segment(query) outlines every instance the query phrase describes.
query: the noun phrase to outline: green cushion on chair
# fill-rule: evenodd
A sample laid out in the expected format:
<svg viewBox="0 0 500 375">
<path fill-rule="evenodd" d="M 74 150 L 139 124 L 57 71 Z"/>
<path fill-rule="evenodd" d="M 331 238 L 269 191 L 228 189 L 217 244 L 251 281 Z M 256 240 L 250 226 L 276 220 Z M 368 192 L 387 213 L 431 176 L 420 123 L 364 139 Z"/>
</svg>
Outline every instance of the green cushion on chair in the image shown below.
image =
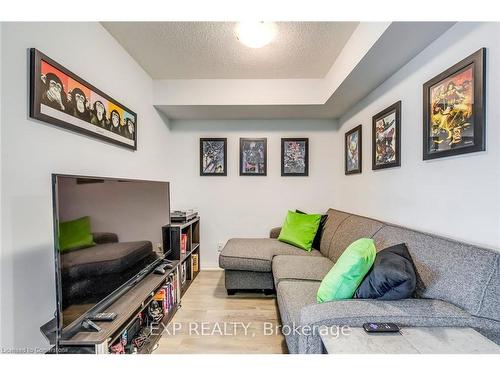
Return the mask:
<svg viewBox="0 0 500 375">
<path fill-rule="evenodd" d="M 298 247 L 307 251 L 311 251 L 313 242 L 321 220 L 321 215 L 313 214 L 309 215 L 297 213 L 289 210 L 282 227 L 278 240 Z"/>
<path fill-rule="evenodd" d="M 95 245 L 91 231 L 90 218 L 87 216 L 70 221 L 62 222 L 59 225 L 59 250 L 61 253 L 66 251 L 88 247 Z"/>
<path fill-rule="evenodd" d="M 352 298 L 358 287 L 373 265 L 376 255 L 376 249 L 373 239 L 361 238 L 349 245 L 322 281 L 317 293 L 317 302 L 319 303 L 336 300 Z"/>
</svg>

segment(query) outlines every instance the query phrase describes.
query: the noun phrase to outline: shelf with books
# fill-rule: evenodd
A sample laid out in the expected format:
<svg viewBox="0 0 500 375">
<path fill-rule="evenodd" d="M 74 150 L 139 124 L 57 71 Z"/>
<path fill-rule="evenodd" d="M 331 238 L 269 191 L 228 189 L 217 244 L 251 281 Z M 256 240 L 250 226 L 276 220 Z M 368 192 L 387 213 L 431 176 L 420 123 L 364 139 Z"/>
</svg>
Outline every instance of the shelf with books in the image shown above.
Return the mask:
<svg viewBox="0 0 500 375">
<path fill-rule="evenodd" d="M 153 351 L 165 327 L 175 314 L 178 308 L 180 299 L 178 268 L 177 266 L 163 276 L 163 281 L 144 301 L 141 306 L 135 313 L 131 315 L 131 319 L 112 335 L 109 340 L 108 352 L 115 354 L 148 353 Z"/>
<path fill-rule="evenodd" d="M 181 294 L 183 294 L 189 287 L 200 272 L 200 218 L 198 217 L 185 223 L 177 223 L 170 226 L 171 252 L 169 259 L 179 261 L 179 272 L 181 283 Z"/>
</svg>

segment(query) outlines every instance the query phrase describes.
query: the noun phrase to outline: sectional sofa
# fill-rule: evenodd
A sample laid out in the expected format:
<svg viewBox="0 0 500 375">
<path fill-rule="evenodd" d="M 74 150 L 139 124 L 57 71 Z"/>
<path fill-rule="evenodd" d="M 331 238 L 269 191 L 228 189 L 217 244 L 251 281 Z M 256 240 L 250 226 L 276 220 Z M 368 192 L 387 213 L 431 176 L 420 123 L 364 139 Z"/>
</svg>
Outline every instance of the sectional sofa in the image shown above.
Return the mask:
<svg viewBox="0 0 500 375">
<path fill-rule="evenodd" d="M 277 240 L 280 228 L 271 229 L 270 238 L 230 239 L 220 254 L 219 264 L 225 271 L 225 285 L 229 295 L 239 290 L 257 289 L 276 292 L 282 324 L 287 327 L 285 338 L 290 353 L 323 353 L 324 349 L 318 331 L 320 326 L 343 326 L 360 327 L 364 322 L 376 321 L 393 322 L 403 326 L 463 326 L 472 327 L 500 345 L 500 256 L 498 252 L 424 233 L 341 211 L 330 209 L 327 213 L 328 217 L 322 229 L 319 249 L 314 249 L 309 253 Z M 417 272 L 417 287 L 414 298 L 394 301 L 351 299 L 317 304 L 316 293 L 323 278 L 349 244 L 361 237 L 373 238 L 378 251 L 395 244 L 405 243 L 411 253 Z"/>
</svg>

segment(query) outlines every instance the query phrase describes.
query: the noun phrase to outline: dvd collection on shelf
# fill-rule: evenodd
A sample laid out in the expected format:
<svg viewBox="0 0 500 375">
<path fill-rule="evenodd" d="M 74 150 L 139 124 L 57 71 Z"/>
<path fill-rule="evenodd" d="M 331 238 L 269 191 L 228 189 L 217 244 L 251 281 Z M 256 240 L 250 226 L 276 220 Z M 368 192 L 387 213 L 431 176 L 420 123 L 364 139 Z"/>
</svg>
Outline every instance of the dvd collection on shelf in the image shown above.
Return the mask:
<svg viewBox="0 0 500 375">
<path fill-rule="evenodd" d="M 199 271 L 199 267 L 198 254 L 192 254 L 191 260 L 192 262 L 192 270 L 193 272 L 197 272 Z"/>
<path fill-rule="evenodd" d="M 170 314 L 177 308 L 178 302 L 178 297 L 177 272 L 172 272 L 168 277 L 165 283 L 157 293 L 153 297 L 151 301 L 145 309 L 137 314 L 136 318 L 127 326 L 121 334 L 110 347 L 110 353 L 115 354 L 131 354 L 140 352 L 147 340 L 153 334 L 153 327 L 162 323 L 165 317 L 170 317 Z M 157 333 L 160 334 L 161 330 Z"/>
<path fill-rule="evenodd" d="M 186 253 L 187 249 L 187 242 L 188 238 L 187 234 L 183 233 L 182 235 L 181 233 L 181 252 L 182 254 Z"/>
<path fill-rule="evenodd" d="M 184 285 L 187 279 L 187 271 L 186 262 L 185 262 L 180 265 L 181 278 L 181 285 Z"/>
</svg>

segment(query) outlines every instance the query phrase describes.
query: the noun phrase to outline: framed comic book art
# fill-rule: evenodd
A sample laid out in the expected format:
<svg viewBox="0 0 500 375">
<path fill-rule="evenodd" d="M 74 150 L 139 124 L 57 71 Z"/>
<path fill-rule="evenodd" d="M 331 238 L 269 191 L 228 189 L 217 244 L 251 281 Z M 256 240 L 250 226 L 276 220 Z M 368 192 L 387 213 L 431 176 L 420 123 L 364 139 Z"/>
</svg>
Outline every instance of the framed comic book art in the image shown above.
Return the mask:
<svg viewBox="0 0 500 375">
<path fill-rule="evenodd" d="M 372 119 L 372 169 L 375 170 L 401 166 L 400 156 L 401 152 L 401 101 L 399 101 L 375 115 Z"/>
<path fill-rule="evenodd" d="M 482 48 L 425 83 L 423 87 L 423 159 L 425 160 L 485 150 L 485 89 L 486 49 Z"/>
<path fill-rule="evenodd" d="M 30 52 L 30 117 L 51 124 L 112 143 L 135 150 L 137 149 L 137 114 L 36 49 L 31 47 Z"/>
<path fill-rule="evenodd" d="M 240 138 L 240 176 L 267 176 L 267 138 Z"/>
<path fill-rule="evenodd" d="M 281 138 L 281 176 L 308 176 L 309 166 L 309 138 Z"/>
<path fill-rule="evenodd" d="M 200 138 L 200 176 L 227 176 L 227 138 Z"/>
<path fill-rule="evenodd" d="M 345 175 L 358 174 L 362 172 L 362 124 L 356 127 L 345 133 Z"/>
</svg>

